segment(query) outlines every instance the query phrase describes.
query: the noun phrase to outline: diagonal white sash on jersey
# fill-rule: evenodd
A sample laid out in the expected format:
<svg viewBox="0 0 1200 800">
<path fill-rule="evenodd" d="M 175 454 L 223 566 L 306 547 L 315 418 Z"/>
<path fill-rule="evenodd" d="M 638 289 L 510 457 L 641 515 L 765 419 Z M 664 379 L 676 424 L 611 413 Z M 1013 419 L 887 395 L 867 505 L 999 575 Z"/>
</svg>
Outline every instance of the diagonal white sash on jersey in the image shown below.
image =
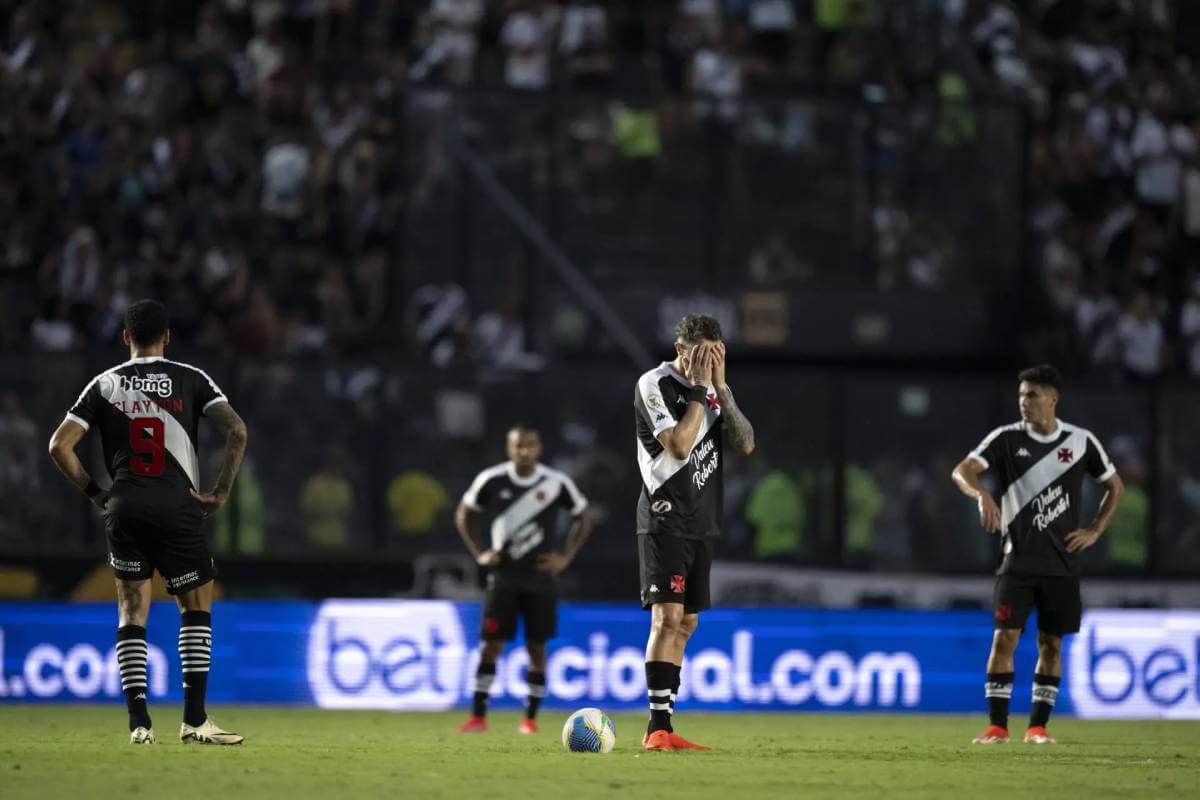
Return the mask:
<svg viewBox="0 0 1200 800">
<path fill-rule="evenodd" d="M 648 495 L 652 495 L 673 476 L 688 464 L 692 452 L 707 435 L 721 415 L 719 410 L 714 411 L 706 408 L 702 422 L 689 449 L 688 456 L 682 459 L 676 459 L 664 448 L 652 458 L 638 439 L 636 443 L 639 468 Z M 674 423 L 679 424 L 682 417 Z"/>
<path fill-rule="evenodd" d="M 1075 431 L 1060 443 L 1009 486 L 1001 501 L 1001 531 L 1006 534 L 1008 527 L 1019 514 L 1023 508 L 1078 462 L 1086 456 L 1087 438 L 1085 431 Z M 1072 452 L 1072 459 L 1068 462 L 1061 461 L 1057 455 L 1064 447 Z"/>
<path fill-rule="evenodd" d="M 164 426 L 164 446 L 181 468 L 192 484 L 193 488 L 198 488 L 198 458 L 189 435 L 180 422 L 171 414 L 157 406 L 146 394 L 139 390 L 127 391 L 121 387 L 120 376 L 115 373 L 111 375 L 111 391 L 107 391 L 110 387 L 101 381 L 101 395 L 112 404 L 120 403 L 120 408 L 128 408 L 129 403 L 136 401 L 144 405 L 148 410 L 142 414 L 135 414 L 124 410 L 125 415 L 131 419 L 146 416 L 162 419 Z"/>
<path fill-rule="evenodd" d="M 550 474 L 529 489 L 494 519 L 491 529 L 492 548 L 498 551 L 503 549 L 511 536 L 531 520 L 535 518 L 557 499 L 563 487 L 561 481 Z"/>
</svg>

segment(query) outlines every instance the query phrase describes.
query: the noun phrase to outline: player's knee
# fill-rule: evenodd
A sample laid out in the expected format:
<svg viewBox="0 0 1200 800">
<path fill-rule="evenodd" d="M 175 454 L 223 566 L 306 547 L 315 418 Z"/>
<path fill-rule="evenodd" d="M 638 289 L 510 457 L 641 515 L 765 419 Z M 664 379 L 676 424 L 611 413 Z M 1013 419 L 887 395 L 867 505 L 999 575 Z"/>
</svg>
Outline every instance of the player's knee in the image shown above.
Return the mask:
<svg viewBox="0 0 1200 800">
<path fill-rule="evenodd" d="M 687 640 L 694 633 L 698 626 L 698 614 L 686 614 L 681 617 L 677 636 L 683 640 Z"/>
<path fill-rule="evenodd" d="M 993 646 L 996 652 L 1005 655 L 1010 655 L 1015 652 L 1020 636 L 1021 631 L 1017 630 L 1002 629 L 997 631 L 994 640 Z"/>
<path fill-rule="evenodd" d="M 651 625 L 653 633 L 660 635 L 678 636 L 681 630 L 683 617 L 682 607 L 677 604 L 660 604 L 655 606 Z"/>
<path fill-rule="evenodd" d="M 527 643 L 526 647 L 529 658 L 529 666 L 532 671 L 544 672 L 546 660 L 546 647 L 545 643 Z"/>
<path fill-rule="evenodd" d="M 1062 642 L 1061 637 L 1050 634 L 1039 632 L 1038 641 L 1039 656 L 1044 660 L 1048 660 L 1057 662 L 1061 656 Z"/>
<path fill-rule="evenodd" d="M 498 640 L 485 640 L 481 650 L 481 660 L 486 663 L 492 663 L 498 659 L 503 649 L 503 642 Z"/>
</svg>

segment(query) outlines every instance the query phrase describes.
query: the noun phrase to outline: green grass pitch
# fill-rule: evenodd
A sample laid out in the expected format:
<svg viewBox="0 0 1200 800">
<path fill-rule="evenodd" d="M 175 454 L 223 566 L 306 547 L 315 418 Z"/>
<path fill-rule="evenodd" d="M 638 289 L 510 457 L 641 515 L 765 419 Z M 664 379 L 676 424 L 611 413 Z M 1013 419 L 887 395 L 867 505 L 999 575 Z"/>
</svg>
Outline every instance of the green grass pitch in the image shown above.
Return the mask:
<svg viewBox="0 0 1200 800">
<path fill-rule="evenodd" d="M 1036 796 L 1047 798 L 1200 797 L 1200 722 L 1100 722 L 1058 719 L 1049 728 L 1061 744 L 1041 747 L 1014 742 L 1003 746 L 973 747 L 969 740 L 984 727 L 984 717 L 816 714 L 679 714 L 679 731 L 715 747 L 714 752 L 642 753 L 639 746 L 645 720 L 642 714 L 616 714 L 617 747 L 608 755 L 564 753 L 559 729 L 568 714 L 553 710 L 542 712 L 542 734 L 528 738 L 516 734 L 517 713 L 493 713 L 486 735 L 457 735 L 451 730 L 466 715 L 334 711 L 255 707 L 215 708 L 212 714 L 222 725 L 248 736 L 242 747 L 183 746 L 178 740 L 179 710 L 154 708 L 158 744 L 148 747 L 129 746 L 123 709 L 116 706 L 0 706 L 0 798 L 5 799 L 199 797 L 339 800 L 353 797 L 472 798 L 669 798 L 673 800 L 844 797 L 974 798 Z M 1014 733 L 1024 726 L 1014 717 Z"/>
</svg>

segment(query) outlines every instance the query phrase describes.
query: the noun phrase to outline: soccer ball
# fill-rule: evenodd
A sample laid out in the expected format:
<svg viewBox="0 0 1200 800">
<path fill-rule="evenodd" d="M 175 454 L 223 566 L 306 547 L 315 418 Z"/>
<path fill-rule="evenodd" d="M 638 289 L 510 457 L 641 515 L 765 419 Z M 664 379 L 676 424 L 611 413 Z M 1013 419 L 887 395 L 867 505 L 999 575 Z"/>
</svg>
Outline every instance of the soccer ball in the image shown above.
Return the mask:
<svg viewBox="0 0 1200 800">
<path fill-rule="evenodd" d="M 565 749 L 571 752 L 582 752 L 605 753 L 610 752 L 614 747 L 616 734 L 614 722 L 599 708 L 584 708 L 575 712 L 567 719 L 562 731 L 562 742 Z"/>
</svg>

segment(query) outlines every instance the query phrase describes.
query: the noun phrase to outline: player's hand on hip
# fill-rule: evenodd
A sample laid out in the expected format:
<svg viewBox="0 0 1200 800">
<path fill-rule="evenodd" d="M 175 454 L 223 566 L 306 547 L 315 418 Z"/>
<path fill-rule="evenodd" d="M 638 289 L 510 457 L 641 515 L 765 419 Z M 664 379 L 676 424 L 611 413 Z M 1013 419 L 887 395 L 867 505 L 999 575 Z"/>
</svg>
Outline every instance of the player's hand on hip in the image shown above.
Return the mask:
<svg viewBox="0 0 1200 800">
<path fill-rule="evenodd" d="M 476 557 L 476 561 L 479 566 L 486 567 L 494 567 L 500 563 L 500 553 L 492 548 L 482 552 Z"/>
<path fill-rule="evenodd" d="M 1065 537 L 1066 547 L 1067 551 L 1071 553 L 1079 552 L 1092 546 L 1099 538 L 1101 534 L 1099 530 L 1085 528 L 1081 528 L 1070 533 Z"/>
<path fill-rule="evenodd" d="M 537 558 L 537 570 L 548 573 L 552 575 L 557 575 L 564 571 L 569 565 L 569 561 L 563 553 L 541 553 Z"/>
<path fill-rule="evenodd" d="M 105 491 L 101 491 L 90 499 L 95 506 L 102 511 L 106 509 L 106 506 L 111 496 L 109 492 Z"/>
<path fill-rule="evenodd" d="M 1001 515 L 1000 510 L 995 502 L 989 493 L 984 492 L 979 495 L 978 502 L 981 525 L 987 531 L 991 533 L 998 533 L 1001 529 Z"/>
<path fill-rule="evenodd" d="M 216 494 L 218 493 L 203 494 L 199 493 L 192 489 L 190 493 L 200 506 L 205 517 L 210 516 L 224 506 L 227 501 L 227 496 Z"/>
</svg>

